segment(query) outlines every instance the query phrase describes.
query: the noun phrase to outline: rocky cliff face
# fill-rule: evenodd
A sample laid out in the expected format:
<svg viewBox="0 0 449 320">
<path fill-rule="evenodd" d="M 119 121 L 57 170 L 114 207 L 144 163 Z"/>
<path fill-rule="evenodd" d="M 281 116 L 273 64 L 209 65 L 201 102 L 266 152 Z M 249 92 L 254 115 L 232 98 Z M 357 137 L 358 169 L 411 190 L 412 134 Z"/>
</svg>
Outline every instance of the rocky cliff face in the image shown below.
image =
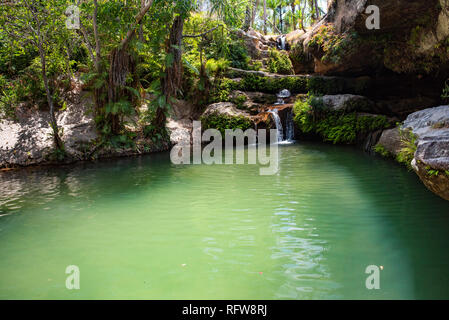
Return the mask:
<svg viewBox="0 0 449 320">
<path fill-rule="evenodd" d="M 449 59 L 449 0 L 431 0 L 427 1 L 417 0 L 332 0 L 329 6 L 328 13 L 323 20 L 301 37 L 306 52 L 311 53 L 315 59 L 315 71 L 320 73 L 329 74 L 343 73 L 348 74 L 378 71 L 384 69 L 398 73 L 413 74 L 425 74 L 444 69 L 447 75 Z M 371 5 L 379 7 L 380 19 L 380 29 L 369 30 L 365 24 L 370 14 L 366 13 L 366 8 Z"/>
</svg>

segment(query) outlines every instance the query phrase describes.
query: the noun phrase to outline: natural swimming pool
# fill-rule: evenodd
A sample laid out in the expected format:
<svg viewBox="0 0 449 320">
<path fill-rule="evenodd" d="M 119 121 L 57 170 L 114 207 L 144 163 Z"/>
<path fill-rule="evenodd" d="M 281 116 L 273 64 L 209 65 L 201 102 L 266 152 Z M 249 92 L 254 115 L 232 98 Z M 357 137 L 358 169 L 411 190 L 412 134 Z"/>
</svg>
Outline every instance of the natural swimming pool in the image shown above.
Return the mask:
<svg viewBox="0 0 449 320">
<path fill-rule="evenodd" d="M 279 147 L 280 171 L 274 176 L 260 176 L 258 165 L 172 165 L 168 153 L 94 163 L 85 163 L 69 167 L 28 169 L 0 174 L 0 298 L 80 299 L 127 298 L 142 299 L 396 299 L 449 298 L 449 256 L 449 204 L 426 189 L 414 174 L 392 162 L 367 155 L 357 149 L 310 143 L 300 143 Z M 368 290 L 365 286 L 367 265 L 382 266 L 379 290 Z M 80 290 L 68 290 L 65 285 L 68 265 L 77 265 L 80 270 Z"/>
</svg>

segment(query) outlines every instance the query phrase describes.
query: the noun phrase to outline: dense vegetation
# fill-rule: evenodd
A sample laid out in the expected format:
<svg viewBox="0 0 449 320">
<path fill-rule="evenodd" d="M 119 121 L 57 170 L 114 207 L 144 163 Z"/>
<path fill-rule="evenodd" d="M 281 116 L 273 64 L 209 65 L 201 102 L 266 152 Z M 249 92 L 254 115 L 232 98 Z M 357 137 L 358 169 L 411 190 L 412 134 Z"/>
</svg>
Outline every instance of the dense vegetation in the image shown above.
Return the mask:
<svg viewBox="0 0 449 320">
<path fill-rule="evenodd" d="M 116 147 L 133 144 L 136 136 L 142 136 L 158 144 L 167 139 L 165 124 L 167 113 L 174 99 L 190 100 L 200 110 L 206 103 L 229 100 L 230 83 L 222 77 L 227 67 L 257 70 L 261 66 L 251 62 L 242 40 L 235 34 L 237 29 L 246 30 L 251 27 L 265 33 L 283 33 L 310 25 L 322 15 L 317 1 L 305 0 L 210 0 L 206 1 L 186 0 L 171 1 L 165 0 L 76 0 L 14 0 L 1 3 L 2 13 L 0 17 L 0 113 L 3 118 L 15 118 L 18 108 L 49 110 L 54 141 L 58 157 L 64 158 L 64 146 L 56 115 L 58 111 L 67 108 L 67 97 L 81 82 L 83 91 L 90 92 L 94 103 L 93 112 L 99 135 L 98 145 Z M 300 80 L 284 80 L 290 83 L 261 83 L 267 80 L 255 79 L 245 79 L 244 85 L 255 89 L 266 85 L 273 92 L 281 88 L 303 89 L 304 83 Z M 288 56 L 274 50 L 270 56 L 269 67 L 271 71 L 288 74 L 294 73 Z M 79 26 L 75 24 L 79 13 Z"/>
<path fill-rule="evenodd" d="M 368 133 L 373 131 L 387 128 L 392 125 L 385 116 L 374 116 L 363 114 L 359 114 L 355 111 L 349 110 L 344 110 L 332 111 L 327 108 L 320 97 L 311 96 L 305 101 L 298 100 L 295 104 L 294 109 L 295 116 L 294 120 L 300 131 L 304 134 L 314 134 L 318 135 L 325 141 L 331 142 L 335 144 L 352 144 L 356 143 L 359 137 L 363 137 Z"/>
</svg>

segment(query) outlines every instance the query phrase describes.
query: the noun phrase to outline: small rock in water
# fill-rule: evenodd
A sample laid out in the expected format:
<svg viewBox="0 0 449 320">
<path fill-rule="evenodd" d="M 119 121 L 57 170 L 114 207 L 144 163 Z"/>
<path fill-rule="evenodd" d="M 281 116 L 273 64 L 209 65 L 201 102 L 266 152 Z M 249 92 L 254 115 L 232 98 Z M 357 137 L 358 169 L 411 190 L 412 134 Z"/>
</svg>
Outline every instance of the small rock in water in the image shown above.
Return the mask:
<svg viewBox="0 0 449 320">
<path fill-rule="evenodd" d="M 278 98 L 289 98 L 291 95 L 290 91 L 288 89 L 284 89 L 280 91 L 277 95 Z"/>
</svg>

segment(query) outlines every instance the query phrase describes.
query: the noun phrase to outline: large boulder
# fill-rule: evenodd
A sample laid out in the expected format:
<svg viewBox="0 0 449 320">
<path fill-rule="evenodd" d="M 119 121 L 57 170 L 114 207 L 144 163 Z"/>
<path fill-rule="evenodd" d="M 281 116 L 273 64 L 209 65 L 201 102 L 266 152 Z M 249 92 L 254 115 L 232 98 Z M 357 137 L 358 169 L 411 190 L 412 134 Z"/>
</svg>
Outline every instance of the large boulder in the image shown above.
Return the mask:
<svg viewBox="0 0 449 320">
<path fill-rule="evenodd" d="M 209 105 L 203 113 L 203 116 L 208 116 L 213 114 L 217 114 L 225 116 L 236 117 L 241 117 L 250 118 L 250 115 L 246 112 L 238 109 L 234 103 L 228 102 L 220 102 Z"/>
<path fill-rule="evenodd" d="M 417 136 L 417 147 L 413 164 L 413 168 L 427 187 L 445 199 L 449 201 L 449 105 L 431 108 L 416 112 L 408 116 L 402 127 L 410 130 Z"/>
<path fill-rule="evenodd" d="M 434 169 L 442 171 L 449 171 L 449 105 L 422 110 L 409 115 L 403 125 L 404 128 L 409 129 L 418 137 L 417 148 L 415 155 L 415 159 L 429 166 Z"/>
<path fill-rule="evenodd" d="M 449 34 L 449 0 L 348 0 L 344 1 L 332 0 L 329 4 L 328 13 L 323 20 L 318 23 L 303 36 L 305 49 L 314 56 L 316 64 L 314 71 L 325 74 L 350 74 L 371 72 L 385 68 L 395 72 L 411 74 L 428 73 L 446 66 L 446 73 L 449 60 L 447 52 L 449 45 L 447 41 Z M 366 8 L 370 5 L 376 5 L 380 10 L 380 29 L 369 30 L 366 26 L 367 15 Z"/>
<path fill-rule="evenodd" d="M 328 109 L 332 111 L 340 111 L 351 112 L 355 111 L 360 112 L 368 112 L 373 109 L 374 102 L 363 96 L 348 94 L 341 94 L 339 95 L 325 95 L 321 98 L 324 105 Z"/>
<path fill-rule="evenodd" d="M 391 128 L 393 129 L 388 129 L 383 131 L 381 135 L 377 144 L 378 145 L 382 147 L 389 154 L 395 156 L 397 156 L 402 148 L 402 144 L 399 129 L 397 128 Z"/>
</svg>

